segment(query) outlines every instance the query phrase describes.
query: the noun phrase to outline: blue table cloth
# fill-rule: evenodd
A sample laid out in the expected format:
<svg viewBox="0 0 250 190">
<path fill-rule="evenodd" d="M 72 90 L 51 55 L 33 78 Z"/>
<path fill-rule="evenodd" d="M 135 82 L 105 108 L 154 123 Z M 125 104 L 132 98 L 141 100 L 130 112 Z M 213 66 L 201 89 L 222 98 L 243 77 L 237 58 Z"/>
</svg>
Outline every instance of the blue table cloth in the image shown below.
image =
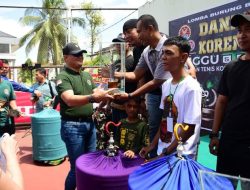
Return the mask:
<svg viewBox="0 0 250 190">
<path fill-rule="evenodd" d="M 180 158 L 175 155 L 170 155 L 158 159 L 143 165 L 133 172 L 129 177 L 129 189 L 134 190 L 142 189 L 153 190 L 201 190 L 201 183 L 199 179 L 199 170 L 213 171 L 210 169 L 205 167 L 193 160 L 187 157 Z M 232 183 L 227 178 L 219 176 L 207 176 L 204 180 L 204 189 L 215 190 L 234 190 Z"/>
</svg>

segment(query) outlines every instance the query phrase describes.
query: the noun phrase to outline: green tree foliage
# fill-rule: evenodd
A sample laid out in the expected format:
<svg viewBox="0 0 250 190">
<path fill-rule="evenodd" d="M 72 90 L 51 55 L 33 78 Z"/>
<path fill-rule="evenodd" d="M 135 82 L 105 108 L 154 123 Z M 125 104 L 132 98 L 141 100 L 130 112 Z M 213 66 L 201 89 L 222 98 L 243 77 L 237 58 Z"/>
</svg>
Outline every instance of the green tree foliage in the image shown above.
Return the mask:
<svg viewBox="0 0 250 190">
<path fill-rule="evenodd" d="M 109 65 L 110 63 L 110 56 L 109 54 L 106 54 L 102 55 L 98 55 L 93 58 L 94 59 L 88 60 L 84 60 L 84 66 L 100 66 Z"/>
<path fill-rule="evenodd" d="M 104 18 L 102 16 L 100 11 L 94 10 L 92 9 L 96 7 L 95 6 L 92 2 L 87 2 L 82 4 L 82 8 L 88 10 L 85 10 L 85 16 L 87 20 L 89 29 L 88 35 L 89 33 L 91 41 L 90 43 L 91 45 L 91 53 L 93 56 L 94 47 L 98 39 L 98 35 L 100 27 L 102 27 L 104 24 Z"/>
<path fill-rule="evenodd" d="M 25 63 L 26 65 L 27 63 L 27 68 L 23 69 L 21 69 L 18 71 L 19 75 L 18 74 L 19 78 L 19 82 L 20 81 L 27 84 L 31 85 L 33 82 L 33 81 L 34 71 L 29 69 L 28 67 L 34 66 L 33 65 L 33 64 L 31 60 L 32 59 L 27 59 Z M 33 73 L 31 73 L 32 71 Z"/>
<path fill-rule="evenodd" d="M 26 9 L 24 17 L 20 18 L 20 22 L 24 24 L 24 25 L 33 26 L 33 29 L 23 36 L 20 40 L 19 45 L 22 46 L 26 45 L 26 54 L 28 54 L 32 49 L 38 45 L 37 63 L 44 64 L 48 64 L 51 60 L 54 65 L 61 64 L 63 59 L 62 54 L 62 47 L 66 44 L 67 32 L 67 18 L 65 18 L 66 12 L 66 6 L 64 0 L 42 0 L 42 5 L 43 9 L 39 9 L 31 8 Z M 72 24 L 75 24 L 83 28 L 85 27 L 85 22 L 83 18 L 74 17 L 72 20 Z"/>
</svg>

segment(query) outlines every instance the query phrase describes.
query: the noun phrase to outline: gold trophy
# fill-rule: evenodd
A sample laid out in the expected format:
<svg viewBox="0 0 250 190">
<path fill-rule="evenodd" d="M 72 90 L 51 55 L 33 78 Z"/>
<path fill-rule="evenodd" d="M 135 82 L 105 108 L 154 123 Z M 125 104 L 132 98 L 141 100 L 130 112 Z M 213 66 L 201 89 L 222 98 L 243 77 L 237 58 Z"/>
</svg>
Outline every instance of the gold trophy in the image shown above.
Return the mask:
<svg viewBox="0 0 250 190">
<path fill-rule="evenodd" d="M 115 68 L 114 64 L 111 64 L 109 67 L 109 75 L 110 73 L 108 84 L 108 88 L 118 88 L 118 83 L 119 83 L 118 79 L 115 79 L 114 74 L 115 72 Z"/>
<path fill-rule="evenodd" d="M 107 78 L 109 79 L 105 81 L 105 84 L 107 84 L 108 89 L 113 89 L 117 92 L 115 93 L 121 93 L 125 92 L 125 47 L 125 43 L 120 43 L 114 42 L 113 44 L 109 43 L 109 47 L 103 48 L 104 44 L 105 43 L 101 43 L 100 46 L 100 56 L 105 55 L 110 56 L 110 64 L 103 69 L 103 73 L 100 73 L 103 77 L 107 79 Z M 124 73 L 124 77 L 115 78 L 115 72 L 117 72 Z M 120 49 L 119 53 L 116 52 L 118 51 L 113 49 L 114 45 L 116 45 L 118 44 L 120 45 Z M 105 49 L 109 48 L 109 52 Z M 114 53 L 115 51 L 115 55 Z"/>
<path fill-rule="evenodd" d="M 120 51 L 122 51 L 118 54 L 120 55 L 118 61 L 113 61 L 113 54 L 111 59 L 112 63 L 113 64 L 109 65 L 109 75 L 108 88 L 112 88 L 115 89 L 115 93 L 120 93 L 125 91 L 125 77 L 117 78 L 115 78 L 115 71 L 121 72 L 124 73 L 124 77 L 125 75 L 125 44 L 123 43 L 119 43 L 120 47 Z"/>
</svg>

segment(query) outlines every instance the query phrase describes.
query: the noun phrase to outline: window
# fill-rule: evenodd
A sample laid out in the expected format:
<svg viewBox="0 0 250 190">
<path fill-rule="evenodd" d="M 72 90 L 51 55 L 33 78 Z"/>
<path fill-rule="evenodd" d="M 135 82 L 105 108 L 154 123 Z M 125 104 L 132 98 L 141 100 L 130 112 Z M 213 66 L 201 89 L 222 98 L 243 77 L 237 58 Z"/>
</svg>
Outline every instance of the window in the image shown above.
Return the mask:
<svg viewBox="0 0 250 190">
<path fill-rule="evenodd" d="M 0 53 L 10 53 L 9 46 L 9 44 L 0 44 Z"/>
</svg>

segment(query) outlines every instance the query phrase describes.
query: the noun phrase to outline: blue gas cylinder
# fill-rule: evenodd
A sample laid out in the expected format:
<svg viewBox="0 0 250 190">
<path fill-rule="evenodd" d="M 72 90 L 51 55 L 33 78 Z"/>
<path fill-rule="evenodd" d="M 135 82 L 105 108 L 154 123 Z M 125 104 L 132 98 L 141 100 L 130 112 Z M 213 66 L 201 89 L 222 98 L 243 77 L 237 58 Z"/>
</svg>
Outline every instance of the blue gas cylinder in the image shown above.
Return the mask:
<svg viewBox="0 0 250 190">
<path fill-rule="evenodd" d="M 33 156 L 33 160 L 40 161 L 54 160 L 65 157 L 67 154 L 65 143 L 62 141 L 60 133 L 61 123 L 61 117 L 58 111 L 48 108 L 38 113 L 33 114 L 31 117 L 32 134 Z"/>
</svg>

